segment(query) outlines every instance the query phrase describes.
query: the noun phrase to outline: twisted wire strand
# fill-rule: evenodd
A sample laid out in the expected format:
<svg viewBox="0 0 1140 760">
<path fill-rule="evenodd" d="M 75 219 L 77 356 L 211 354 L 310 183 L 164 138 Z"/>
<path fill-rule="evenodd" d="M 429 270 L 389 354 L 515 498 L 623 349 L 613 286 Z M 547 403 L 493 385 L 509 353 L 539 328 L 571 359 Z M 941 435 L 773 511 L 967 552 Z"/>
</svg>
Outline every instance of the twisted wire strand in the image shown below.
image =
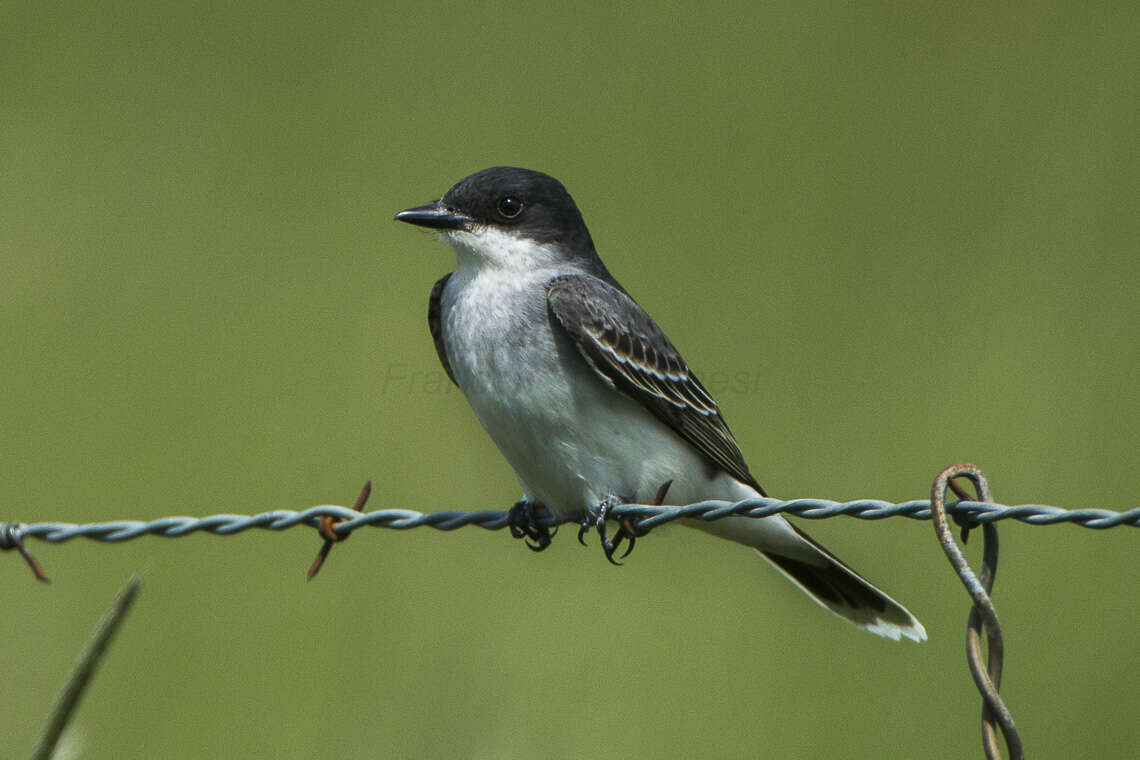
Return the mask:
<svg viewBox="0 0 1140 760">
<path fill-rule="evenodd" d="M 648 529 L 682 518 L 711 521 L 731 516 L 759 518 L 786 513 L 807 519 L 825 519 L 842 515 L 868 520 L 902 517 L 934 521 L 940 542 L 974 601 L 968 625 L 968 657 L 975 682 L 983 698 L 983 744 L 987 759 L 1001 758 L 996 735 L 999 726 L 1013 760 L 1023 758 L 1021 743 L 1011 716 L 998 694 L 1002 663 L 1001 631 L 989 597 L 997 562 L 996 521 L 1010 519 L 1032 525 L 1072 524 L 1098 530 L 1127 525 L 1140 528 L 1140 507 L 1123 512 L 1100 509 L 1069 510 L 1035 503 L 1012 506 L 993 503 L 983 473 L 971 464 L 961 463 L 942 470 L 931 494 L 937 501 L 934 512 L 930 500 L 915 500 L 897 503 L 871 499 L 842 502 L 819 499 L 750 498 L 739 502 L 706 501 L 682 507 L 625 504 L 610 509 L 609 518 L 636 518 L 639 529 Z M 40 581 L 50 582 L 23 543 L 25 537 L 58 544 L 79 537 L 102 542 L 120 542 L 147 535 L 175 538 L 199 532 L 230 536 L 253 528 L 280 531 L 302 524 L 316 529 L 326 541 L 308 573 L 310 580 L 320 568 L 332 545 L 364 526 L 404 530 L 425 526 L 448 531 L 471 525 L 494 531 L 509 526 L 511 513 L 497 510 L 420 512 L 401 508 L 361 512 L 371 490 L 370 481 L 363 489 L 354 509 L 333 505 L 316 506 L 302 511 L 275 510 L 254 515 L 219 514 L 202 517 L 170 516 L 146 522 L 130 520 L 83 524 L 53 522 L 0 524 L 0 550 L 17 549 Z M 968 528 L 982 526 L 985 539 L 983 568 L 979 578 L 968 567 L 950 532 L 947 515 L 963 527 L 963 539 Z M 982 501 L 963 500 L 945 505 L 945 490 L 954 477 L 965 475 L 974 481 Z M 543 509 L 536 514 L 538 524 L 548 527 L 577 520 L 555 517 Z M 991 656 L 987 665 L 982 663 L 980 637 L 984 626 Z"/>
<path fill-rule="evenodd" d="M 991 521 L 980 526 L 983 533 L 983 555 L 981 572 L 975 574 L 953 536 L 945 503 L 948 489 L 953 488 L 957 494 L 964 493 L 953 484 L 954 478 L 964 478 L 972 482 L 979 499 L 990 501 L 992 494 L 988 480 L 980 468 L 965 461 L 942 469 L 932 485 L 932 512 L 935 531 L 943 550 L 973 601 L 967 624 L 967 659 L 975 685 L 983 699 L 982 719 L 982 744 L 987 760 L 1003 760 L 997 734 L 999 728 L 1009 750 L 1010 760 L 1023 760 L 1024 752 L 1020 736 L 1011 713 L 999 694 L 1004 658 L 1004 645 L 1001 626 L 990 595 L 996 578 L 999 545 L 997 526 Z M 989 656 L 983 657 L 981 640 L 984 628 Z M 963 542 L 967 539 L 968 527 L 963 529 Z"/>
<path fill-rule="evenodd" d="M 342 536 L 364 526 L 404 530 L 426 526 L 445 531 L 473 525 L 489 530 L 500 530 L 508 525 L 508 512 L 498 510 L 421 512 L 407 509 L 386 509 L 363 513 L 342 506 L 320 505 L 301 511 L 275 510 L 253 515 L 219 514 L 202 517 L 172 516 L 149 521 L 126 520 L 83 524 L 55 522 L 7 523 L 0 532 L 0 549 L 12 548 L 22 539 L 32 538 L 56 544 L 80 537 L 107 543 L 120 542 L 148 535 L 176 538 L 200 531 L 225 536 L 256 528 L 277 531 L 303 525 L 315 528 L 319 519 L 326 516 L 339 521 L 332 530 Z M 795 499 L 751 498 L 738 502 L 706 501 L 682 507 L 629 504 L 613 507 L 610 516 L 640 518 L 640 526 L 647 529 L 681 518 L 712 520 L 733 516 L 757 518 L 787 513 L 806 519 L 825 519 L 842 515 L 867 520 L 903 517 L 919 520 L 931 520 L 930 500 L 917 500 L 895 503 L 871 499 L 842 502 L 820 499 Z M 981 525 L 1009 519 L 1032 525 L 1072 524 L 1091 529 L 1106 529 L 1123 525 L 1140 527 L 1140 507 L 1123 512 L 1100 509 L 1068 510 L 1052 506 L 1032 504 L 1010 506 L 988 502 L 962 501 L 946 505 L 946 510 L 958 520 Z M 577 520 L 555 518 L 547 513 L 541 523 L 550 526 Z"/>
</svg>

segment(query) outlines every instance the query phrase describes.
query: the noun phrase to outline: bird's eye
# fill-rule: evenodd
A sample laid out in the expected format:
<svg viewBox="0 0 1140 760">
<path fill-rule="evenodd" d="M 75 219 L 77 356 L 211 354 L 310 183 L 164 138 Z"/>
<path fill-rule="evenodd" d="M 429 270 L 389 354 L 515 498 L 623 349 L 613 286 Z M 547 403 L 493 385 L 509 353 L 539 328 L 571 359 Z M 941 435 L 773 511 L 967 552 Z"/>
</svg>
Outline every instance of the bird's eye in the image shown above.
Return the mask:
<svg viewBox="0 0 1140 760">
<path fill-rule="evenodd" d="M 519 215 L 523 209 L 523 202 L 519 199 L 513 196 L 505 196 L 498 202 L 498 210 L 501 215 L 506 218 L 513 218 Z"/>
</svg>

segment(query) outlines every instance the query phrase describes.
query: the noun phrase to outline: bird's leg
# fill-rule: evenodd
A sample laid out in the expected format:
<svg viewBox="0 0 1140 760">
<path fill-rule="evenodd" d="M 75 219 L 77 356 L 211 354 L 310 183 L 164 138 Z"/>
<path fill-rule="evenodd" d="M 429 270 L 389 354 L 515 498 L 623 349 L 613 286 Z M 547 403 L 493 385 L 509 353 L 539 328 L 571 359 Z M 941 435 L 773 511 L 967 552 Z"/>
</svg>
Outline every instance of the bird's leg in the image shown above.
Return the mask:
<svg viewBox="0 0 1140 760">
<path fill-rule="evenodd" d="M 588 511 L 581 523 L 578 538 L 579 542 L 585 546 L 584 536 L 592 529 L 596 530 L 601 540 L 603 551 L 608 561 L 615 565 L 622 564 L 615 560 L 613 556 L 617 546 L 608 538 L 606 527 L 606 518 L 611 508 L 622 502 L 615 497 L 608 497 L 602 501 L 593 509 Z"/>
<path fill-rule="evenodd" d="M 614 506 L 628 502 L 612 495 L 600 502 L 593 510 L 589 510 L 580 524 L 578 540 L 585 547 L 584 537 L 592 529 L 596 529 L 602 542 L 602 548 L 607 560 L 615 565 L 622 565 L 613 556 L 623 540 L 629 540 L 629 545 L 621 558 L 626 557 L 632 550 L 637 538 L 647 535 L 649 531 L 640 527 L 640 521 L 630 517 L 623 517 L 618 520 L 619 528 L 613 541 L 608 538 L 605 522 L 609 512 Z M 653 501 L 653 505 L 660 505 L 664 500 L 673 481 L 669 480 L 660 486 Z"/>
<path fill-rule="evenodd" d="M 512 536 L 516 538 L 524 538 L 526 546 L 536 552 L 544 550 L 551 544 L 552 534 L 549 528 L 540 524 L 536 512 L 540 505 L 534 502 L 523 499 L 513 505 L 508 514 L 508 525 Z"/>
<path fill-rule="evenodd" d="M 623 539 L 628 539 L 629 544 L 625 552 L 620 557 L 624 559 L 632 552 L 637 538 L 643 537 L 649 533 L 648 529 L 641 528 L 639 520 L 627 516 L 619 520 L 619 530 L 616 535 L 613 545 L 615 550 L 619 547 Z M 660 506 L 663 502 L 673 481 L 670 480 L 661 485 L 651 505 Z"/>
</svg>

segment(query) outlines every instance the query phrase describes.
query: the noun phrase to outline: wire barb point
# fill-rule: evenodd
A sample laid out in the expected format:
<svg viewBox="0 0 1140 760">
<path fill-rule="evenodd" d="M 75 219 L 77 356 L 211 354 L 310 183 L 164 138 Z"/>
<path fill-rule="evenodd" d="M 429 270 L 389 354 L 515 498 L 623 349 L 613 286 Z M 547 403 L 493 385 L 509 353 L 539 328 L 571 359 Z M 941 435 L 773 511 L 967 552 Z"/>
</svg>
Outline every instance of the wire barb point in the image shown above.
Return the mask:
<svg viewBox="0 0 1140 760">
<path fill-rule="evenodd" d="M 328 515 L 322 515 L 317 519 L 316 530 L 324 539 L 322 546 L 307 573 L 307 581 L 311 581 L 320 570 L 328 556 L 334 544 L 347 539 L 352 532 L 348 530 L 338 533 L 335 526 L 344 519 Z M 372 486 L 370 479 L 364 485 L 352 509 L 356 512 L 361 512 L 370 495 Z"/>
<path fill-rule="evenodd" d="M 19 552 L 38 581 L 45 583 L 51 582 L 36 559 L 24 545 L 22 540 L 23 532 L 23 524 L 16 522 L 8 522 L 0 526 L 0 550 L 10 550 L 14 549 Z"/>
</svg>

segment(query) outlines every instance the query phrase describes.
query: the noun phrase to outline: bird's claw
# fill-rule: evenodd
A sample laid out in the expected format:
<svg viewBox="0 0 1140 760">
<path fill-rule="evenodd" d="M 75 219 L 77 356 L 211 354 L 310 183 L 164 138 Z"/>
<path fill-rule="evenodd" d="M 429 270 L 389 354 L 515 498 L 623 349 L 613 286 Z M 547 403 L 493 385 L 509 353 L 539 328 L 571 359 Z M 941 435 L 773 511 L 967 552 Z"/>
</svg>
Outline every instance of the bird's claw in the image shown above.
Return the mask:
<svg viewBox="0 0 1140 760">
<path fill-rule="evenodd" d="M 618 517 L 618 529 L 613 540 L 608 537 L 605 521 L 612 507 L 618 503 L 607 498 L 593 510 L 588 512 L 580 524 L 578 539 L 582 546 L 586 545 L 584 538 L 591 529 L 596 530 L 600 537 L 605 558 L 613 565 L 622 565 L 613 557 L 623 540 L 628 540 L 628 546 L 620 558 L 624 560 L 632 551 L 637 539 L 648 534 L 649 530 L 642 528 L 640 520 L 629 516 Z M 662 504 L 673 481 L 669 480 L 661 485 L 653 501 L 653 505 L 658 506 Z"/>
<path fill-rule="evenodd" d="M 635 545 L 637 538 L 648 535 L 649 531 L 640 527 L 640 521 L 630 517 L 623 517 L 618 521 L 619 529 L 616 534 L 613 543 L 614 551 L 619 547 L 623 540 L 629 540 L 625 552 L 619 557 L 623 559 L 631 553 Z"/>
<path fill-rule="evenodd" d="M 611 541 L 606 525 L 606 518 L 612 506 L 610 502 L 603 502 L 592 512 L 587 514 L 580 525 L 578 536 L 579 542 L 586 546 L 584 538 L 590 530 L 596 530 L 601 541 L 604 555 L 611 564 L 619 566 L 623 564 L 614 557 L 623 540 L 628 542 L 625 552 L 620 556 L 621 560 L 628 556 L 633 549 L 637 538 L 647 535 L 649 531 L 639 528 L 639 521 L 629 517 L 618 518 L 618 529 Z"/>
<path fill-rule="evenodd" d="M 513 505 L 508 514 L 508 526 L 512 536 L 516 538 L 523 538 L 526 546 L 533 551 L 538 552 L 543 550 L 550 546 L 553 535 L 549 528 L 539 523 L 536 512 L 536 503 L 525 500 L 520 500 Z"/>
<path fill-rule="evenodd" d="M 613 558 L 618 544 L 611 541 L 607 533 L 606 524 L 606 518 L 612 504 L 607 500 L 602 502 L 593 510 L 588 512 L 580 524 L 578 535 L 579 542 L 584 546 L 586 545 L 584 538 L 590 530 L 596 530 L 601 540 L 603 551 L 608 561 L 615 565 L 621 565 Z"/>
<path fill-rule="evenodd" d="M 624 559 L 633 551 L 637 538 L 648 536 L 649 530 L 641 527 L 641 520 L 627 516 L 618 520 L 619 528 L 612 543 L 612 548 L 606 557 L 616 564 L 621 564 L 612 559 L 612 553 L 619 547 L 623 540 L 628 540 L 628 545 L 620 558 Z M 652 503 L 655 506 L 660 506 L 664 501 L 673 481 L 669 480 L 662 484 L 659 488 Z"/>
</svg>

